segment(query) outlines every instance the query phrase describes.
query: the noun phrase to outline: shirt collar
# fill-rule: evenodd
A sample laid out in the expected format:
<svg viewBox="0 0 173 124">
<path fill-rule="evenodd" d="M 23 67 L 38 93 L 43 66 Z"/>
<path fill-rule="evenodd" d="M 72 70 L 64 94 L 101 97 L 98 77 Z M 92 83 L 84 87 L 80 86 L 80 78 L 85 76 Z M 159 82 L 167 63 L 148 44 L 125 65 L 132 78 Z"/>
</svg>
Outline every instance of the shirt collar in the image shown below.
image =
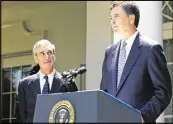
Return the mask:
<svg viewBox="0 0 173 124">
<path fill-rule="evenodd" d="M 48 76 L 47 74 L 48 78 L 50 77 L 53 77 L 56 71 L 55 70 L 54 68 L 52 72 L 52 74 L 51 72 Z M 39 70 L 40 78 L 44 78 L 45 74 L 44 74 L 40 71 Z"/>
<path fill-rule="evenodd" d="M 137 30 L 134 34 L 127 39 L 125 40 L 127 45 L 129 46 L 133 46 L 132 45 L 135 39 L 137 34 L 138 34 L 139 31 Z"/>
</svg>

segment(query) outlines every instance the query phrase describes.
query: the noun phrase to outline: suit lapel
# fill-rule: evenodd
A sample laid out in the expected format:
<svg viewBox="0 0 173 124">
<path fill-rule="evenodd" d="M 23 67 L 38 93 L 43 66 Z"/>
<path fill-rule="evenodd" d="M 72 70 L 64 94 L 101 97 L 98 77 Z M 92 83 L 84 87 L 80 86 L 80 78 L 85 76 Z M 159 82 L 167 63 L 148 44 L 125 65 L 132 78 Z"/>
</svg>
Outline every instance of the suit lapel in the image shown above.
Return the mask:
<svg viewBox="0 0 173 124">
<path fill-rule="evenodd" d="M 55 72 L 53 80 L 51 89 L 50 93 L 56 93 L 60 92 L 60 83 L 61 81 L 58 76 L 57 72 Z"/>
<path fill-rule="evenodd" d="M 122 87 L 125 82 L 126 79 L 130 73 L 130 72 L 133 67 L 133 66 L 138 58 L 140 54 L 140 51 L 139 46 L 140 46 L 139 41 L 140 43 L 139 38 L 139 32 L 138 35 L 136 37 L 131 49 L 125 65 L 124 68 L 123 72 L 122 73 L 121 80 L 120 78 L 120 83 L 115 96 L 116 96 Z"/>
<path fill-rule="evenodd" d="M 39 73 L 36 74 L 32 76 L 34 76 L 32 81 L 31 82 L 30 87 L 31 85 L 32 92 L 36 99 L 37 97 L 38 96 L 36 95 L 41 94 L 40 88 L 40 84 Z"/>
<path fill-rule="evenodd" d="M 113 87 L 111 88 L 114 89 L 115 89 L 115 91 L 111 91 L 114 92 L 111 94 L 115 94 L 116 90 L 117 79 L 116 73 L 117 74 L 118 60 L 119 49 L 120 47 L 120 41 L 117 45 L 116 49 L 115 47 L 112 53 L 112 59 L 111 70 L 111 74 L 112 82 L 111 82 Z"/>
</svg>

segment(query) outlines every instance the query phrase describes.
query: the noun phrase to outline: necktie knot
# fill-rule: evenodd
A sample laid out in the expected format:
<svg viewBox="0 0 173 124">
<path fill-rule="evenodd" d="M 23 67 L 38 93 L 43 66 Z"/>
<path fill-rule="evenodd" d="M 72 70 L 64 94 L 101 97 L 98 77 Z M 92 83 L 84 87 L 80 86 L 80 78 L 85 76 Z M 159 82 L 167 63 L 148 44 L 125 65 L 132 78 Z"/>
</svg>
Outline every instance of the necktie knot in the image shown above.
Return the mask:
<svg viewBox="0 0 173 124">
<path fill-rule="evenodd" d="M 44 76 L 45 79 L 48 80 L 48 76 Z"/>
<path fill-rule="evenodd" d="M 122 47 L 125 47 L 127 44 L 125 40 L 123 40 L 122 43 Z"/>
</svg>

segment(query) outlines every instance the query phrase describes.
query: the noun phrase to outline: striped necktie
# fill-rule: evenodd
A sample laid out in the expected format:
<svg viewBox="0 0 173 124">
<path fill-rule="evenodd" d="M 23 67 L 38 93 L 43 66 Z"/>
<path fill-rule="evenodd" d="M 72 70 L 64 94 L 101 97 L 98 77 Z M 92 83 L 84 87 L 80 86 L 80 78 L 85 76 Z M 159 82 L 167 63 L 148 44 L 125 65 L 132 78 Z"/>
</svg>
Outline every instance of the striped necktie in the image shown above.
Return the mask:
<svg viewBox="0 0 173 124">
<path fill-rule="evenodd" d="M 125 50 L 126 42 L 125 41 L 121 41 L 121 45 L 119 54 L 118 65 L 118 73 L 117 77 L 118 75 L 117 82 L 117 88 L 118 88 L 120 81 L 121 77 L 124 67 L 126 60 L 126 48 Z"/>
<path fill-rule="evenodd" d="M 48 76 L 44 76 L 44 77 L 46 81 L 43 88 L 42 93 L 43 94 L 49 94 L 50 92 L 49 87 Z"/>
</svg>

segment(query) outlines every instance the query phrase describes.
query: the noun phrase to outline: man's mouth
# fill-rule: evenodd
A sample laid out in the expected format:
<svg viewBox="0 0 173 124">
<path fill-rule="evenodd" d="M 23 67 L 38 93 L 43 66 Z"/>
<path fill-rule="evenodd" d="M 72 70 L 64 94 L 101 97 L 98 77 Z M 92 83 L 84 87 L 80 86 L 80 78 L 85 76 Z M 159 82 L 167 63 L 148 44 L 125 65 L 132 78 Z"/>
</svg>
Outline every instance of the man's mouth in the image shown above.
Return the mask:
<svg viewBox="0 0 173 124">
<path fill-rule="evenodd" d="M 44 62 L 46 63 L 44 64 L 51 63 L 51 61 L 46 61 L 48 62 Z"/>
<path fill-rule="evenodd" d="M 114 28 L 118 28 L 118 26 L 114 26 Z"/>
</svg>

